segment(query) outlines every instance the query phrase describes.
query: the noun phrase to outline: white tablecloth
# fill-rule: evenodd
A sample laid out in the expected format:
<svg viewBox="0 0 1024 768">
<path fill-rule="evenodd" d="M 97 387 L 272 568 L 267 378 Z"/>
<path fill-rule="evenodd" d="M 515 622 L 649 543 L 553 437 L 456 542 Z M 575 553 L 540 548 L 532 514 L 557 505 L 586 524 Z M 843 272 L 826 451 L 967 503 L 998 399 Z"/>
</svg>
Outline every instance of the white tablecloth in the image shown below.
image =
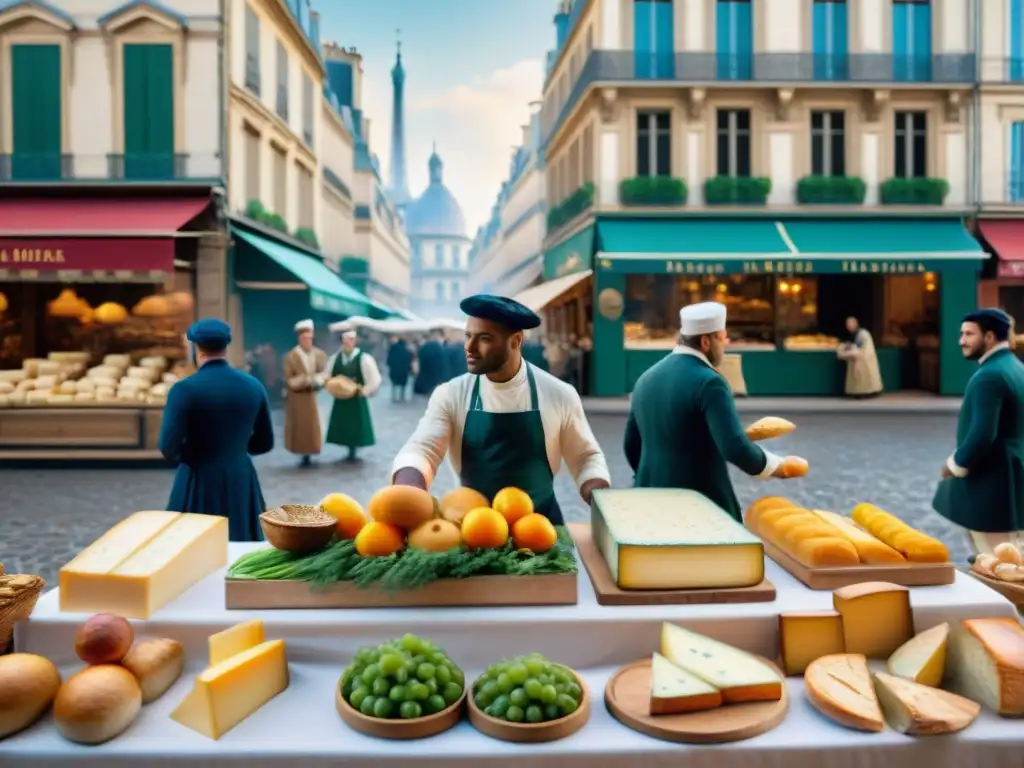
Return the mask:
<svg viewBox="0 0 1024 768">
<path fill-rule="evenodd" d="M 1020 768 L 1024 763 L 1024 723 L 985 714 L 965 733 L 947 738 L 911 739 L 892 732 L 868 735 L 845 730 L 818 716 L 803 699 L 801 679 L 790 679 L 791 711 L 781 727 L 754 740 L 712 747 L 690 747 L 660 742 L 623 727 L 608 714 L 602 702 L 604 684 L 618 666 L 649 655 L 657 646 L 661 622 L 672 621 L 772 658 L 777 654 L 777 613 L 831 608 L 831 592 L 808 590 L 769 560 L 767 573 L 779 592 L 775 603 L 736 605 L 599 607 L 584 570 L 579 573 L 579 605 L 550 607 L 247 611 L 225 611 L 222 573 L 205 580 L 147 622 L 135 622 L 138 635 L 175 637 L 185 644 L 191 676 L 203 668 L 209 634 L 248 618 L 263 617 L 268 637 L 287 640 L 292 687 L 216 743 L 175 724 L 167 716 L 192 686 L 187 674 L 161 701 L 149 706 L 128 733 L 101 747 L 78 747 L 62 741 L 48 721 L 0 743 L 0 766 L 40 767 L 78 761 L 101 768 L 114 764 L 142 766 L 177 758 L 196 766 L 245 759 L 246 766 L 295 764 L 366 765 L 487 765 L 576 766 L 670 765 L 697 768 L 903 768 L 912 762 L 934 768 Z M 596 698 L 590 723 L 578 735 L 545 746 L 508 745 L 478 734 L 468 723 L 430 741 L 407 744 L 378 741 L 350 731 L 339 719 L 333 705 L 334 686 L 356 648 L 411 631 L 441 643 L 470 676 L 498 658 L 537 650 L 583 674 Z M 912 598 L 917 629 L 966 618 L 1016 614 L 1008 601 L 975 580 L 959 573 L 954 585 L 913 589 Z M 76 669 L 72 635 L 84 617 L 59 613 L 56 590 L 42 597 L 31 620 L 17 627 L 17 649 L 46 655 L 70 674 Z M 232 560 L 253 545 L 232 545 Z"/>
</svg>

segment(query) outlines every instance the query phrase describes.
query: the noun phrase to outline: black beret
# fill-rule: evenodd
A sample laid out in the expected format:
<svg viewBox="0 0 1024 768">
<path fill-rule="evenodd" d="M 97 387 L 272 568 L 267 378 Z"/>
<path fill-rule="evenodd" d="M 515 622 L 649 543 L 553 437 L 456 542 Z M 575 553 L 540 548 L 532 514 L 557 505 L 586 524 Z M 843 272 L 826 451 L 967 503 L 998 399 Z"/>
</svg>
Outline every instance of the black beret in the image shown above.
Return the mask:
<svg viewBox="0 0 1024 768">
<path fill-rule="evenodd" d="M 998 338 L 1006 338 L 1013 323 L 1013 319 L 1005 312 L 996 308 L 982 308 L 966 314 L 962 321 L 976 323 L 983 332 L 992 331 Z"/>
<path fill-rule="evenodd" d="M 478 294 L 467 298 L 461 301 L 460 308 L 468 316 L 491 321 L 514 330 L 527 330 L 537 328 L 541 323 L 541 318 L 534 312 L 524 305 L 510 298 L 486 294 Z"/>
</svg>

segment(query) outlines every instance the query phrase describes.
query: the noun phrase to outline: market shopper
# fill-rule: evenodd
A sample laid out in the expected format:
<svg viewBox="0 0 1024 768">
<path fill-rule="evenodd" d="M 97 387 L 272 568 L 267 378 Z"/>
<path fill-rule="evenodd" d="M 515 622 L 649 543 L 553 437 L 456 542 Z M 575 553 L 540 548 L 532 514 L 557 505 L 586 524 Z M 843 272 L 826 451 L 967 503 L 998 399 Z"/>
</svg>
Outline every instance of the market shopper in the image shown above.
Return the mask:
<svg viewBox="0 0 1024 768">
<path fill-rule="evenodd" d="M 232 368 L 225 357 L 231 340 L 231 328 L 219 319 L 201 319 L 190 327 L 187 336 L 196 373 L 174 384 L 168 394 L 158 443 L 161 453 L 177 466 L 167 510 L 172 511 L 220 515 L 229 519 L 229 536 L 232 541 L 248 542 L 262 540 L 259 518 L 265 507 L 258 476 L 249 456 L 268 453 L 275 446 L 267 393 L 262 384 L 250 375 Z"/>
<path fill-rule="evenodd" d="M 521 304 L 505 297 L 478 295 L 462 300 L 460 307 L 468 316 L 465 351 L 468 372 L 436 388 L 414 433 L 396 457 L 393 468 L 393 483 L 428 489 L 447 454 L 462 484 L 492 498 L 504 487 L 513 486 L 527 492 L 537 510 L 556 524 L 564 523 L 554 492 L 553 479 L 564 459 L 579 488 L 580 496 L 589 503 L 593 489 L 610 487 L 610 476 L 603 453 L 586 419 L 579 396 L 571 387 L 528 363 L 522 357 L 523 331 L 538 327 L 541 318 Z"/>
<path fill-rule="evenodd" d="M 356 461 L 358 449 L 375 445 L 375 434 L 368 399 L 376 393 L 381 384 L 381 376 L 376 361 L 371 354 L 363 352 L 357 345 L 357 332 L 349 329 L 341 334 L 341 348 L 328 365 L 331 377 L 345 376 L 355 382 L 358 388 L 355 395 L 351 398 L 335 400 L 330 413 L 326 442 L 348 448 L 347 461 Z"/>
<path fill-rule="evenodd" d="M 407 386 L 414 358 L 414 354 L 405 340 L 397 336 L 392 336 L 388 350 L 386 362 L 388 370 L 388 375 L 392 386 L 391 397 L 392 402 L 405 402 Z"/>
<path fill-rule="evenodd" d="M 858 319 L 851 316 L 846 319 L 845 326 L 851 340 L 838 348 L 836 357 L 846 362 L 845 394 L 849 397 L 857 399 L 865 399 L 879 396 L 884 389 L 875 345 L 870 332 L 860 326 Z"/>
<path fill-rule="evenodd" d="M 301 456 L 300 467 L 311 466 L 311 456 L 320 454 L 322 447 L 322 435 L 317 395 L 324 385 L 326 377 L 327 354 L 314 345 L 314 323 L 312 319 L 305 319 L 293 326 L 297 337 L 297 344 L 285 357 L 283 367 L 284 380 L 286 385 L 285 430 L 285 447 L 288 452 Z"/>
<path fill-rule="evenodd" d="M 741 521 L 741 510 L 728 473 L 727 464 L 733 464 L 749 475 L 762 478 L 782 477 L 782 458 L 764 450 L 750 441 L 740 423 L 729 385 L 717 369 L 724 357 L 727 344 L 725 304 L 706 302 L 685 307 L 680 311 L 681 327 L 679 342 L 674 351 L 645 372 L 638 381 L 632 394 L 624 441 L 625 456 L 634 473 L 636 487 L 693 489 L 712 500 L 736 519 Z"/>
<path fill-rule="evenodd" d="M 1013 320 L 1000 309 L 982 308 L 965 316 L 961 325 L 960 344 L 964 357 L 979 364 L 965 390 L 958 422 L 955 451 L 941 468 L 941 479 L 933 500 L 933 508 L 948 520 L 967 529 L 972 547 L 976 553 L 990 552 L 1001 542 L 1019 542 L 1024 536 L 1024 367 L 1009 348 Z"/>
<path fill-rule="evenodd" d="M 444 347 L 442 343 L 443 331 L 437 330 L 431 332 L 430 338 L 420 345 L 417 356 L 418 368 L 413 388 L 414 394 L 430 396 L 435 388 L 451 378 L 447 373 L 448 363 Z"/>
</svg>

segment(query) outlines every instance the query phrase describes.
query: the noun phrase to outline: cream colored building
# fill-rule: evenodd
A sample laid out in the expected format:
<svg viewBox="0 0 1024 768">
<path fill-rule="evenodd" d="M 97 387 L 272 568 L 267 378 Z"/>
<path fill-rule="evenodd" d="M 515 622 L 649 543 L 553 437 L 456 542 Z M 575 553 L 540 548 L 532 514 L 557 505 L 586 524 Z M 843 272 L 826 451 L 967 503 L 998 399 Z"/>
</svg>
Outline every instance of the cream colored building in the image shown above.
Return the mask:
<svg viewBox="0 0 1024 768">
<path fill-rule="evenodd" d="M 1024 204 L 1024 25 L 1024 7 L 1019 0 L 985 0 L 978 5 L 981 14 L 980 87 L 979 91 L 981 138 L 978 148 L 981 170 L 978 197 L 983 209 L 988 211 L 1019 208 Z"/>
<path fill-rule="evenodd" d="M 320 161 L 322 177 L 321 194 L 322 236 L 322 246 L 325 258 L 337 264 L 343 256 L 356 254 L 358 250 L 355 231 L 355 201 L 353 196 L 355 143 L 350 111 L 346 111 L 337 104 L 336 100 L 324 95 L 322 99 L 322 126 L 323 130 Z"/>
<path fill-rule="evenodd" d="M 503 185 L 495 207 L 495 226 L 486 228 L 481 234 L 481 241 L 472 261 L 470 287 L 473 292 L 490 292 L 512 296 L 534 283 L 541 275 L 543 263 L 543 243 L 545 234 L 546 186 L 543 159 L 539 152 L 540 129 L 539 114 L 534 114 L 529 124 L 523 127 L 522 142 L 513 155 L 510 176 Z"/>
</svg>

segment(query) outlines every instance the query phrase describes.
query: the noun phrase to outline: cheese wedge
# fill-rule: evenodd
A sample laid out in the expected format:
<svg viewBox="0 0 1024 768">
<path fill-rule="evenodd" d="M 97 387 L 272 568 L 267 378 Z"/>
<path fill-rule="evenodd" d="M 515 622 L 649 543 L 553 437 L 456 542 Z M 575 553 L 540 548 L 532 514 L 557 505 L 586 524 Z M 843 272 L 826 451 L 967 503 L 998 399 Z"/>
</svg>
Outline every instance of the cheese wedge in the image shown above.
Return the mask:
<svg viewBox="0 0 1024 768">
<path fill-rule="evenodd" d="M 261 619 L 246 621 L 212 635 L 208 638 L 209 646 L 209 665 L 214 666 L 235 656 L 265 642 L 264 626 Z"/>
<path fill-rule="evenodd" d="M 173 720 L 209 738 L 217 740 L 287 688 L 289 680 L 284 640 L 272 640 L 242 652 L 208 669 L 197 677 L 193 690 L 170 715 Z"/>
<path fill-rule="evenodd" d="M 833 607 L 842 615 L 846 653 L 861 654 L 873 659 L 887 659 L 903 644 L 913 636 L 913 618 L 910 604 L 909 591 L 906 587 L 883 582 L 865 582 L 841 588 L 833 592 Z"/>
<path fill-rule="evenodd" d="M 947 676 L 950 689 L 995 711 L 1001 715 L 1018 717 L 1024 715 L 1024 629 L 1015 617 L 1000 617 L 965 620 L 953 626 L 950 637 L 947 664 Z"/>
<path fill-rule="evenodd" d="M 877 672 L 874 676 L 875 689 L 887 723 L 896 731 L 910 735 L 934 735 L 955 733 L 969 726 L 980 715 L 981 705 L 964 697 L 937 688 L 929 687 L 898 677 Z"/>
<path fill-rule="evenodd" d="M 837 534 L 851 543 L 855 548 L 862 563 L 874 565 L 897 565 L 906 563 L 905 558 L 898 552 L 858 526 L 850 519 L 829 511 L 821 510 L 816 510 L 812 512 L 824 522 L 836 530 Z"/>
<path fill-rule="evenodd" d="M 842 618 L 837 611 L 820 611 L 814 612 L 781 614 L 779 618 L 780 640 L 780 653 L 784 670 L 787 675 L 802 675 L 810 663 L 823 656 L 845 653 L 845 644 Z"/>
<path fill-rule="evenodd" d="M 889 674 L 927 686 L 938 687 L 941 683 L 944 675 L 950 627 L 948 623 L 942 623 L 918 634 L 898 648 L 888 660 L 887 667 Z"/>
<path fill-rule="evenodd" d="M 226 566 L 228 554 L 228 522 L 226 518 L 211 515 L 163 512 L 141 512 L 132 516 L 111 530 L 61 569 L 59 598 L 62 611 L 82 613 L 108 612 L 128 618 L 146 619 L 199 581 Z"/>
<path fill-rule="evenodd" d="M 842 654 L 819 658 L 809 665 L 804 675 L 806 695 L 811 704 L 822 714 L 842 726 L 858 731 L 879 732 L 884 730 L 884 722 L 881 709 L 873 685 L 866 657 L 858 654 Z"/>
<path fill-rule="evenodd" d="M 761 701 L 779 701 L 782 697 L 785 683 L 783 679 L 771 666 L 754 656 L 724 643 L 688 630 L 666 623 L 662 628 L 660 652 L 672 663 L 721 691 L 724 703 L 735 703 Z"/>
<path fill-rule="evenodd" d="M 723 699 L 721 692 L 701 679 L 673 664 L 658 652 L 652 655 L 651 668 L 652 679 L 651 686 L 650 715 L 678 714 L 713 709 L 722 705 Z"/>
</svg>

